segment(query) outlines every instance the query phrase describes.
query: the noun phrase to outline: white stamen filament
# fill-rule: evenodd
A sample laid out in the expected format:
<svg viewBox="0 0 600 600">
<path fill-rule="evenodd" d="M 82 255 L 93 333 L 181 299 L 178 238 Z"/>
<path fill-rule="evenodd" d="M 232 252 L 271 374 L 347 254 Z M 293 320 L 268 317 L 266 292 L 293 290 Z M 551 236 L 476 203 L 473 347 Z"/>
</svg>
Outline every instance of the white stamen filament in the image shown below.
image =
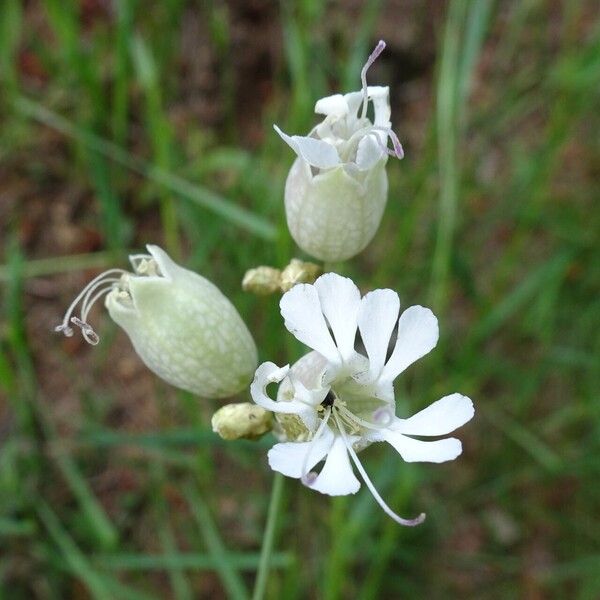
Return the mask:
<svg viewBox="0 0 600 600">
<path fill-rule="evenodd" d="M 388 148 L 386 143 L 385 145 L 378 136 L 376 136 L 379 144 L 384 151 L 389 155 L 401 159 L 404 157 L 404 152 L 401 144 L 396 134 L 391 128 L 387 128 L 378 126 L 373 126 L 371 130 L 381 131 L 387 134 L 392 141 L 393 150 Z"/>
<path fill-rule="evenodd" d="M 323 418 L 312 439 L 303 461 L 301 472 L 301 480 L 303 484 L 309 487 L 316 477 L 308 477 L 311 475 L 308 471 L 308 461 L 317 441 L 321 437 L 330 417 L 332 411 L 331 407 L 328 407 Z"/>
<path fill-rule="evenodd" d="M 74 334 L 70 323 L 75 325 L 80 328 L 84 339 L 90 344 L 95 345 L 99 342 L 99 338 L 91 326 L 86 321 L 89 311 L 94 303 L 103 295 L 113 289 L 114 285 L 119 283 L 122 275 L 127 274 L 126 270 L 116 268 L 105 271 L 90 281 L 71 303 L 64 316 L 61 324 L 55 327 L 55 332 L 62 332 L 65 336 L 70 337 Z M 71 316 L 80 302 L 82 302 L 82 309 L 79 317 Z M 113 277 L 119 273 L 119 277 Z"/>
<path fill-rule="evenodd" d="M 363 97 L 363 103 L 362 107 L 361 118 L 365 118 L 367 112 L 368 100 L 368 90 L 366 76 L 368 70 L 385 48 L 387 44 L 381 39 L 367 60 L 361 71 L 361 77 Z"/>
<path fill-rule="evenodd" d="M 346 433 L 340 420 L 334 411 L 333 415 L 337 426 L 339 430 L 347 450 L 365 483 L 373 496 L 377 502 L 387 515 L 400 525 L 413 527 L 422 523 L 425 519 L 425 513 L 422 513 L 414 519 L 404 519 L 397 514 L 387 505 L 378 492 L 367 474 L 350 442 L 347 438 Z"/>
<path fill-rule="evenodd" d="M 96 293 L 90 301 L 89 297 L 89 293 L 82 304 L 81 319 L 83 322 L 87 322 L 87 318 L 90 310 L 97 300 L 107 293 L 113 290 L 116 284 L 120 282 L 120 278 L 110 282 L 110 284 L 104 287 L 99 288 Z"/>
<path fill-rule="evenodd" d="M 340 405 L 336 407 L 340 413 L 355 424 L 368 429 L 375 430 L 379 430 L 387 428 L 389 424 L 389 419 L 386 423 L 380 424 L 376 423 L 367 421 L 359 417 L 354 414 L 344 406 Z"/>
</svg>

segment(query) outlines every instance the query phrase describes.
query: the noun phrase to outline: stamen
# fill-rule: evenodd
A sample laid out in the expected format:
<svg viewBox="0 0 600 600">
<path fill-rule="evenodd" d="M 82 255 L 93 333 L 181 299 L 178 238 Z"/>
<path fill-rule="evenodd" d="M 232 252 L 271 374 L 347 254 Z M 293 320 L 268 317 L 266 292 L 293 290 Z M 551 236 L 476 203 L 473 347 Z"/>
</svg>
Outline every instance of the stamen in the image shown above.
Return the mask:
<svg viewBox="0 0 600 600">
<path fill-rule="evenodd" d="M 110 284 L 104 287 L 100 287 L 96 294 L 92 297 L 91 301 L 89 298 L 90 294 L 87 295 L 82 304 L 81 319 L 84 322 L 86 322 L 90 310 L 97 300 L 107 293 L 111 291 L 115 288 L 115 284 L 120 282 L 119 278 L 115 280 L 110 282 Z"/>
<path fill-rule="evenodd" d="M 361 119 L 364 119 L 366 115 L 368 103 L 368 89 L 367 85 L 366 74 L 371 65 L 372 65 L 386 47 L 386 43 L 381 39 L 367 60 L 361 71 L 361 77 L 363 97 L 363 102 L 361 115 Z"/>
<path fill-rule="evenodd" d="M 403 148 L 397 136 L 394 131 L 390 128 L 386 128 L 378 126 L 374 126 L 370 129 L 384 132 L 392 139 L 393 150 L 388 148 L 386 143 L 385 145 L 378 136 L 376 136 L 379 144 L 384 151 L 389 155 L 401 159 L 404 157 L 404 153 Z"/>
<path fill-rule="evenodd" d="M 308 450 L 305 455 L 302 466 L 301 473 L 301 482 L 309 488 L 316 478 L 316 473 L 309 473 L 307 468 L 310 455 L 318 439 L 321 437 L 330 417 L 332 411 L 331 407 L 328 407 L 322 420 L 310 443 Z"/>
<path fill-rule="evenodd" d="M 80 328 L 83 336 L 86 341 L 91 345 L 96 345 L 99 343 L 100 339 L 98 335 L 89 324 L 76 317 L 72 317 L 70 321 L 75 325 Z"/>
<path fill-rule="evenodd" d="M 386 423 L 369 422 L 359 417 L 343 406 L 337 405 L 338 410 L 342 415 L 355 424 L 368 429 L 375 430 L 380 430 L 386 428 L 389 424 L 391 417 L 389 419 Z"/>
<path fill-rule="evenodd" d="M 74 299 L 64 315 L 62 323 L 54 328 L 56 332 L 61 332 L 67 337 L 73 336 L 73 329 L 70 325 L 70 323 L 79 327 L 85 340 L 92 345 L 96 345 L 100 339 L 91 326 L 86 321 L 89 311 L 94 303 L 103 295 L 113 289 L 114 285 L 119 283 L 122 275 L 127 274 L 127 271 L 120 269 L 109 269 L 96 277 L 86 285 L 82 291 Z M 80 301 L 82 304 L 82 310 L 79 318 L 72 315 Z M 116 274 L 119 274 L 119 278 L 115 277 Z"/>
<path fill-rule="evenodd" d="M 394 512 L 383 500 L 370 479 L 351 444 L 348 440 L 342 425 L 336 414 L 334 412 L 334 418 L 347 449 L 354 463 L 374 498 L 387 515 L 391 517 L 396 522 L 404 526 L 415 526 L 421 524 L 425 519 L 425 513 L 422 513 L 414 519 L 404 519 Z"/>
</svg>

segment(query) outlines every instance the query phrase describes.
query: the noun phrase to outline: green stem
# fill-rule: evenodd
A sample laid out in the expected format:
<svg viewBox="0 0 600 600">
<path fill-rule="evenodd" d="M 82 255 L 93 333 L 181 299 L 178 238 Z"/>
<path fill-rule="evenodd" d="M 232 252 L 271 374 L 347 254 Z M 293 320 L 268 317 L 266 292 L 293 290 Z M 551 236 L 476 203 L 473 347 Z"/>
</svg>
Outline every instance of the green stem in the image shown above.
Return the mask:
<svg viewBox="0 0 600 600">
<path fill-rule="evenodd" d="M 282 497 L 284 476 L 277 472 L 274 478 L 270 501 L 268 510 L 266 526 L 262 544 L 261 555 L 252 600 L 263 600 L 268 578 L 274 542 L 274 536 Z"/>
</svg>

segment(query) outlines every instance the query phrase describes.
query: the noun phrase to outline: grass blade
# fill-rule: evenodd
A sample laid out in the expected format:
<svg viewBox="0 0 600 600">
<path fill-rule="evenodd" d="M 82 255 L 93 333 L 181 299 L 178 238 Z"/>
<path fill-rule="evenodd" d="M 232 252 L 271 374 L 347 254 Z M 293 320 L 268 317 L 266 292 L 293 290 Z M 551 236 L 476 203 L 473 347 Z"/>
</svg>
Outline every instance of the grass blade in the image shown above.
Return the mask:
<svg viewBox="0 0 600 600">
<path fill-rule="evenodd" d="M 199 527 L 206 546 L 220 576 L 223 586 L 229 597 L 235 600 L 245 600 L 248 596 L 246 588 L 231 560 L 228 552 L 221 538 L 207 505 L 194 487 L 190 485 L 185 489 L 185 495 L 194 517 Z"/>
<path fill-rule="evenodd" d="M 107 157 L 117 163 L 147 178 L 181 197 L 202 207 L 258 237 L 268 241 L 276 239 L 276 228 L 265 219 L 205 188 L 191 183 L 182 178 L 132 155 L 119 146 L 91 132 L 74 125 L 70 121 L 39 104 L 24 97 L 19 97 L 14 105 L 17 111 L 61 133 L 78 141 L 85 146 Z"/>
</svg>

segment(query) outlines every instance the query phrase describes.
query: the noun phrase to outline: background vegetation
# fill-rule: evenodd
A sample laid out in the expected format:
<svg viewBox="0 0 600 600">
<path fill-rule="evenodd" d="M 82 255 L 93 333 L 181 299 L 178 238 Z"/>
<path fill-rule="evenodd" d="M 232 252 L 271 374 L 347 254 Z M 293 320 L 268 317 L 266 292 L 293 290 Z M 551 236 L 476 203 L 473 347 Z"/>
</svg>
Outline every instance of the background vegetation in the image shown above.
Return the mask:
<svg viewBox="0 0 600 600">
<path fill-rule="evenodd" d="M 258 264 L 283 265 L 299 254 L 286 230 L 281 193 L 292 154 L 270 128 L 274 121 L 290 132 L 305 133 L 315 121 L 314 100 L 333 91 L 358 89 L 360 66 L 379 37 L 389 46 L 370 73 L 371 83 L 391 85 L 394 126 L 405 146 L 406 159 L 389 163 L 390 195 L 382 228 L 368 250 L 341 268 L 363 288 L 390 287 L 399 292 L 404 305 L 429 304 L 440 316 L 441 345 L 398 382 L 399 411 L 407 414 L 454 390 L 474 398 L 477 417 L 459 433 L 466 450 L 460 459 L 447 465 L 406 465 L 386 447 L 365 452 L 366 465 L 391 505 L 405 515 L 428 512 L 426 524 L 413 530 L 394 526 L 363 488 L 357 496 L 333 501 L 287 479 L 268 593 L 269 598 L 549 598 L 592 599 L 600 597 L 600 405 L 598 397 L 599 264 L 596 243 L 600 165 L 600 25 L 597 2 L 557 0 L 346 1 L 190 0 L 1 0 L 0 5 L 0 290 L 0 596 L 7 598 L 109 598 L 129 600 L 246 597 L 255 577 L 272 479 L 264 454 L 271 441 L 225 444 L 210 432 L 212 405 L 168 388 L 144 369 L 127 340 L 100 309 L 93 316 L 103 340 L 96 349 L 51 333 L 71 299 L 99 269 L 125 265 L 127 254 L 153 241 L 214 281 L 232 298 L 256 337 L 261 357 L 285 364 L 302 351 L 284 329 L 275 298 L 259 299 L 240 292 L 242 273 Z"/>
</svg>

